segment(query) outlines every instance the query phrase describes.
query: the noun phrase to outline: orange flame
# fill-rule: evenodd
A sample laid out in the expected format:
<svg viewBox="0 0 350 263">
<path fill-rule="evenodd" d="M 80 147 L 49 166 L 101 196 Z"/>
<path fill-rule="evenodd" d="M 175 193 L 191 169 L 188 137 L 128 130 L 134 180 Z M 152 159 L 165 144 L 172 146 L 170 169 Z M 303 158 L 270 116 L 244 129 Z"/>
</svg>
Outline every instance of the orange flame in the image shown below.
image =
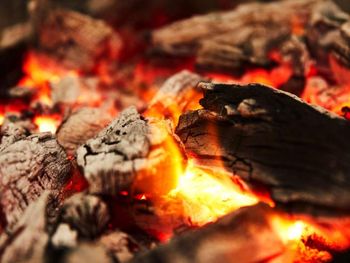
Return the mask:
<svg viewBox="0 0 350 263">
<path fill-rule="evenodd" d="M 3 124 L 4 120 L 4 115 L 0 113 L 0 126 Z"/>
<path fill-rule="evenodd" d="M 186 217 L 190 218 L 192 223 L 196 225 L 203 225 L 209 222 L 215 221 L 220 217 L 243 206 L 255 205 L 258 201 L 258 198 L 249 193 L 244 192 L 231 180 L 225 175 L 211 174 L 194 166 L 190 160 L 184 173 L 179 176 L 176 188 L 172 190 L 169 194 L 170 197 L 182 200 L 185 209 Z"/>
<path fill-rule="evenodd" d="M 50 83 L 54 83 L 58 82 L 61 78 L 61 76 L 69 74 L 73 75 L 77 75 L 78 73 L 74 71 L 70 71 L 58 65 L 55 61 L 50 59 L 44 55 L 37 53 L 33 52 L 29 52 L 26 57 L 23 66 L 24 77 L 19 81 L 18 86 L 22 86 L 31 87 L 38 89 L 37 100 L 46 105 L 52 106 Z"/>
<path fill-rule="evenodd" d="M 61 118 L 58 116 L 38 116 L 34 118 L 34 122 L 35 124 L 38 128 L 39 132 L 50 132 L 53 134 L 55 134 L 57 129 L 61 122 Z"/>
</svg>

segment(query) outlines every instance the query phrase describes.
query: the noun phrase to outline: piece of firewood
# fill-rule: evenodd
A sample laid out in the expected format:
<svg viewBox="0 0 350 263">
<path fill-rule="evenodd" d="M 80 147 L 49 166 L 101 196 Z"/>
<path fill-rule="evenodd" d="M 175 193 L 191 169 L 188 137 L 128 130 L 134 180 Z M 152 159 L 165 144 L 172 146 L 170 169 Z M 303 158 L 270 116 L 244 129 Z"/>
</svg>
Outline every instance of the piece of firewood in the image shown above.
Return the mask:
<svg viewBox="0 0 350 263">
<path fill-rule="evenodd" d="M 47 51 L 58 59 L 68 67 L 76 68 L 87 71 L 91 71 L 100 58 L 104 55 L 104 59 L 116 59 L 121 45 L 121 41 L 117 33 L 103 21 L 72 11 L 61 9 L 55 9 L 47 12 L 45 18 L 40 21 L 38 28 L 39 48 Z"/>
<path fill-rule="evenodd" d="M 310 0 L 304 0 L 292 1 L 281 1 L 274 3 L 254 3 L 244 4 L 233 10 L 198 16 L 180 21 L 156 30 L 152 34 L 152 40 L 154 49 L 174 55 L 194 55 L 196 59 L 196 63 L 198 67 L 206 69 L 225 71 L 232 73 L 240 73 L 245 68 L 250 65 L 261 66 L 269 66 L 273 62 L 269 56 L 271 50 L 275 50 L 280 51 L 282 44 L 292 38 L 293 34 L 297 34 L 296 29 L 306 27 L 314 7 L 320 1 Z M 302 58 L 299 56 L 295 56 L 294 61 Z"/>
<path fill-rule="evenodd" d="M 291 27 L 291 20 L 293 16 L 297 16 L 301 23 L 305 22 L 305 18 L 309 15 L 310 9 L 319 1 L 315 0 L 307 0 L 289 1 L 291 0 L 274 3 L 252 3 L 241 5 L 237 8 L 229 11 L 212 13 L 205 15 L 197 16 L 171 24 L 157 30 L 152 33 L 152 40 L 155 47 L 163 51 L 175 54 L 182 51 L 186 53 L 193 52 L 203 40 L 228 33 L 236 31 L 242 34 L 245 38 L 250 35 L 250 31 L 245 33 L 245 28 L 249 28 L 253 25 L 263 26 L 264 24 L 275 25 L 279 24 L 283 27 Z M 240 41 L 239 39 L 233 41 Z"/>
<path fill-rule="evenodd" d="M 47 245 L 49 241 L 48 226 L 50 223 L 49 217 L 55 215 L 55 195 L 52 196 L 50 192 L 46 191 L 36 200 L 28 206 L 11 233 L 3 233 L 0 237 L 0 261 L 4 263 L 17 262 L 45 262 L 45 254 Z"/>
<path fill-rule="evenodd" d="M 306 210 L 310 212 L 331 212 L 334 216 L 337 212 L 349 213 L 350 197 L 350 171 L 349 154 L 350 144 L 347 136 L 350 132 L 350 123 L 346 120 L 320 108 L 309 105 L 291 94 L 256 84 L 252 84 L 244 86 L 206 83 L 201 83 L 200 87 L 204 90 L 204 97 L 200 102 L 204 109 L 182 114 L 176 132 L 182 140 L 188 153 L 195 155 L 197 162 L 206 165 L 224 167 L 253 186 L 264 186 L 270 191 L 272 200 L 277 203 L 295 211 Z"/>
<path fill-rule="evenodd" d="M 70 167 L 70 163 L 63 149 L 57 142 L 51 133 L 42 133 L 23 138 L 22 136 L 19 140 L 0 148 L 0 203 L 4 211 L 9 228 L 19 219 L 28 205 L 37 200 L 40 195 L 46 190 L 51 190 L 58 197 L 61 190 L 69 178 Z"/>
<path fill-rule="evenodd" d="M 110 220 L 109 212 L 107 206 L 99 197 L 82 193 L 80 193 L 71 197 L 65 201 L 61 209 L 60 216 L 60 222 L 66 223 L 71 226 L 73 230 L 77 230 L 79 234 L 79 237 L 87 239 L 92 239 L 100 235 L 102 231 L 106 229 L 108 221 Z"/>
<path fill-rule="evenodd" d="M 69 155 L 74 155 L 78 147 L 84 144 L 88 140 L 96 136 L 103 128 L 107 126 L 112 119 L 110 115 L 105 113 L 98 109 L 90 108 L 81 108 L 71 114 L 66 118 L 58 129 L 57 134 L 57 140 L 63 147 Z"/>
<path fill-rule="evenodd" d="M 101 131 L 97 137 L 88 141 L 77 150 L 77 163 L 82 169 L 89 184 L 89 192 L 97 194 L 109 194 L 114 195 L 124 190 L 128 191 L 134 189 L 153 191 L 161 193 L 166 192 L 174 186 L 175 181 L 171 172 L 165 174 L 160 171 L 172 171 L 175 162 L 181 161 L 174 158 L 173 154 L 167 145 L 170 140 L 175 140 L 168 126 L 167 122 L 153 119 L 144 120 L 133 106 L 123 111 L 108 127 Z"/>
<path fill-rule="evenodd" d="M 264 205 L 258 205 L 250 207 L 243 208 L 220 219 L 216 222 L 203 227 L 197 230 L 191 231 L 181 236 L 175 238 L 169 243 L 144 254 L 137 255 L 131 262 L 136 263 L 141 262 L 145 263 L 152 262 L 159 262 L 170 263 L 181 262 L 185 263 L 194 262 L 199 263 L 222 262 L 238 262 L 242 263 L 255 262 L 264 262 L 283 252 L 284 246 L 278 235 L 269 222 L 269 218 L 273 213 L 271 209 Z"/>
</svg>

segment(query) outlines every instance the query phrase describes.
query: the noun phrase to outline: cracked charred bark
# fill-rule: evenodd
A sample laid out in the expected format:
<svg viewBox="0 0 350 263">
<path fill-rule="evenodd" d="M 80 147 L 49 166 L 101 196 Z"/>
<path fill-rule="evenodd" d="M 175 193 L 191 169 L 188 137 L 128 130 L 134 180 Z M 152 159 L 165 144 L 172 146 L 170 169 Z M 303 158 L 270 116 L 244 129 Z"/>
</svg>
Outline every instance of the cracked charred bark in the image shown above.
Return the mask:
<svg viewBox="0 0 350 263">
<path fill-rule="evenodd" d="M 174 182 L 171 173 L 164 174 L 161 172 L 165 169 L 170 171 L 176 161 L 172 159 L 171 153 L 167 147 L 167 140 L 172 140 L 174 139 L 166 121 L 161 121 L 153 119 L 144 120 L 133 106 L 123 111 L 117 119 L 116 119 L 95 138 L 88 141 L 77 150 L 77 160 L 78 164 L 83 170 L 85 176 L 89 184 L 89 189 L 90 193 L 115 195 L 124 190 L 128 191 L 136 188 L 141 190 L 165 192 L 173 187 Z"/>
<path fill-rule="evenodd" d="M 64 151 L 59 145 L 54 137 L 49 133 L 43 133 L 26 137 L 22 135 L 15 140 L 0 146 L 0 203 L 4 211 L 9 228 L 19 219 L 28 205 L 37 200 L 40 195 L 46 190 L 50 190 L 58 197 L 61 190 L 69 178 L 70 164 Z"/>
<path fill-rule="evenodd" d="M 195 154 L 198 162 L 204 165 L 219 166 L 223 163 L 226 169 L 239 176 L 253 186 L 262 185 L 268 188 L 272 198 L 277 204 L 296 211 L 307 211 L 311 213 L 349 213 L 350 197 L 350 173 L 349 154 L 350 144 L 347 137 L 350 132 L 350 125 L 348 121 L 322 109 L 307 104 L 293 95 L 257 84 L 253 84 L 245 86 L 203 83 L 199 85 L 204 89 L 204 97 L 201 101 L 202 109 L 186 113 L 181 116 L 176 132 L 182 140 L 185 145 L 187 152 Z"/>
</svg>

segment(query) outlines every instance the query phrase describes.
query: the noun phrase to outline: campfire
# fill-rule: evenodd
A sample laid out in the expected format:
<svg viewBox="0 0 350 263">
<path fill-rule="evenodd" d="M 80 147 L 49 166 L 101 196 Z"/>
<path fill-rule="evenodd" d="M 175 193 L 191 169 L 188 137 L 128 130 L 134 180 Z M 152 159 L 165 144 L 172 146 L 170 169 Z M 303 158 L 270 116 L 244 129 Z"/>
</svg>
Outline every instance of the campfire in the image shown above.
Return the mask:
<svg viewBox="0 0 350 263">
<path fill-rule="evenodd" d="M 254 263 L 349 262 L 350 258 L 350 121 L 350 16 L 347 12 L 348 4 L 329 0 L 284 0 L 265 3 L 253 1 L 204 1 L 199 4 L 167 1 L 77 1 L 76 6 L 69 1 L 18 0 L 25 17 L 16 17 L 0 27 L 0 62 L 3 66 L 0 85 L 0 262 L 175 262 L 231 262 Z"/>
</svg>

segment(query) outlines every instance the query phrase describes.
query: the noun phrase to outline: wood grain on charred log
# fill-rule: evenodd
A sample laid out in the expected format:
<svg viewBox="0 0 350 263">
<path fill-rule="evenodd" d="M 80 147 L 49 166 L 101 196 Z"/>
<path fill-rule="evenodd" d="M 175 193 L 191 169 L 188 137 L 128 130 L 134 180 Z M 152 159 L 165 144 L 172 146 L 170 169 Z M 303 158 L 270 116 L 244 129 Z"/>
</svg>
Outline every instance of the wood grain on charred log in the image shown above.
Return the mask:
<svg viewBox="0 0 350 263">
<path fill-rule="evenodd" d="M 51 190 L 58 197 L 59 193 L 69 177 L 70 164 L 64 151 L 59 145 L 54 137 L 49 133 L 42 133 L 19 139 L 10 144 L 6 144 L 5 147 L 0 147 L 0 203 L 2 206 L 10 228 L 21 216 L 26 207 L 33 202 L 46 190 Z"/>
<path fill-rule="evenodd" d="M 263 185 L 270 190 L 272 199 L 279 205 L 283 205 L 291 209 L 300 210 L 310 209 L 310 212 L 344 212 L 349 213 L 350 197 L 350 173 L 349 154 L 350 144 L 347 137 L 350 132 L 350 124 L 344 119 L 324 110 L 309 105 L 292 95 L 257 84 L 252 84 L 246 86 L 203 83 L 199 85 L 204 89 L 204 97 L 200 102 L 204 109 L 182 114 L 176 132 L 182 140 L 188 152 L 196 155 L 199 162 L 205 165 L 215 165 L 219 166 L 223 163 L 226 168 L 252 185 Z"/>
<path fill-rule="evenodd" d="M 89 184 L 89 190 L 91 193 L 106 194 L 117 194 L 121 191 L 133 188 L 152 190 L 163 192 L 168 190 L 174 185 L 175 181 L 171 174 L 175 160 L 170 151 L 166 146 L 167 140 L 173 140 L 172 135 L 168 128 L 167 122 L 158 120 L 144 119 L 140 116 L 133 106 L 123 111 L 117 119 L 116 119 L 95 138 L 90 140 L 78 149 L 77 154 L 77 160 L 78 164 L 83 170 L 85 176 Z M 169 173 L 163 173 L 164 170 L 169 170 Z"/>
<path fill-rule="evenodd" d="M 222 218 L 215 223 L 206 226 L 194 231 L 189 232 L 181 236 L 174 239 L 168 244 L 159 247 L 147 253 L 137 256 L 130 262 L 134 263 L 163 262 L 163 263 L 180 262 L 186 263 L 193 262 L 199 263 L 220 262 L 239 262 L 243 263 L 250 262 L 263 262 L 283 252 L 283 244 L 269 223 L 268 218 L 272 213 L 271 209 L 263 205 L 259 205 L 247 208 L 243 208 Z"/>
</svg>

